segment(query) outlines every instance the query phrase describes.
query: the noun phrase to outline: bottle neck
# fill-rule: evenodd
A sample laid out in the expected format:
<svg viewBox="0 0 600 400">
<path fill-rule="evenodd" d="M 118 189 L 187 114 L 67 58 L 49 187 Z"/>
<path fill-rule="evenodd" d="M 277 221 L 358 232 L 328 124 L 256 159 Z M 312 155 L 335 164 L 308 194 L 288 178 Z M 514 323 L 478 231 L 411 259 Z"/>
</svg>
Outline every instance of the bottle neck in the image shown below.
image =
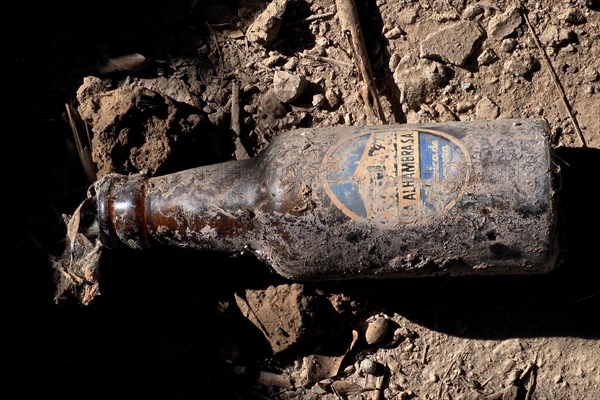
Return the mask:
<svg viewBox="0 0 600 400">
<path fill-rule="evenodd" d="M 260 175 L 255 172 L 256 161 L 252 159 L 196 168 L 158 177 L 107 175 L 95 184 L 99 227 L 103 240 L 108 247 L 148 248 L 158 244 L 202 250 L 240 251 L 251 244 L 252 233 L 257 223 L 254 217 L 254 208 L 260 195 Z"/>
</svg>

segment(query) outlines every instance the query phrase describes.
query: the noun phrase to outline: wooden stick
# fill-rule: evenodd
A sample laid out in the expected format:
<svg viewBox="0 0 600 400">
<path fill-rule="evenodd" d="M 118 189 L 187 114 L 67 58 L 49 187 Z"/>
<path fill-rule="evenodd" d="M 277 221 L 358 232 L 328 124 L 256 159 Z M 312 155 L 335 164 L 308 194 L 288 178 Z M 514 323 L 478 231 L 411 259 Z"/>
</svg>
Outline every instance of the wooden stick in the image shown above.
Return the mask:
<svg viewBox="0 0 600 400">
<path fill-rule="evenodd" d="M 547 68 L 550 72 L 554 85 L 561 95 L 561 99 L 569 115 L 572 124 L 581 142 L 584 149 L 588 147 L 577 120 L 574 114 L 563 87 L 553 66 L 546 52 L 542 46 L 536 33 L 527 15 L 527 8 L 521 3 L 520 10 L 537 47 L 543 58 Z"/>
<path fill-rule="evenodd" d="M 357 66 L 360 76 L 366 87 L 362 92 L 362 96 L 368 113 L 374 117 L 379 119 L 382 123 L 386 123 L 386 119 L 384 114 L 374 82 L 372 71 L 361 28 L 356 7 L 354 0 L 335 0 L 338 16 L 343 34 L 347 39 L 353 54 L 354 61 Z"/>
<path fill-rule="evenodd" d="M 234 143 L 235 141 L 235 157 L 237 160 L 241 159 L 245 159 L 249 158 L 249 156 L 241 141 L 240 137 L 241 133 L 240 118 L 240 103 L 239 105 L 240 86 L 239 81 L 235 80 L 232 83 L 231 110 L 231 118 L 230 125 L 232 130 L 235 134 Z"/>
</svg>

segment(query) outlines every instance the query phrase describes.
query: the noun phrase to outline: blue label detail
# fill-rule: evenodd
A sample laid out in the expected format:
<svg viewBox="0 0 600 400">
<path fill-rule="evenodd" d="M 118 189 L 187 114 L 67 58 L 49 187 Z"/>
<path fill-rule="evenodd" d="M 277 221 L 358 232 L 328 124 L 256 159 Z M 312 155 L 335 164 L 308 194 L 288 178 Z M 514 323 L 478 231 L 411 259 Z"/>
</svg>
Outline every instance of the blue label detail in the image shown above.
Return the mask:
<svg viewBox="0 0 600 400">
<path fill-rule="evenodd" d="M 468 178 L 470 167 L 466 152 L 455 138 L 440 132 L 415 130 L 378 132 L 355 136 L 340 142 L 327 153 L 323 161 L 323 176 L 326 190 L 330 198 L 342 211 L 353 219 L 362 220 L 380 225 L 392 226 L 401 222 L 417 222 L 451 206 Z"/>
</svg>

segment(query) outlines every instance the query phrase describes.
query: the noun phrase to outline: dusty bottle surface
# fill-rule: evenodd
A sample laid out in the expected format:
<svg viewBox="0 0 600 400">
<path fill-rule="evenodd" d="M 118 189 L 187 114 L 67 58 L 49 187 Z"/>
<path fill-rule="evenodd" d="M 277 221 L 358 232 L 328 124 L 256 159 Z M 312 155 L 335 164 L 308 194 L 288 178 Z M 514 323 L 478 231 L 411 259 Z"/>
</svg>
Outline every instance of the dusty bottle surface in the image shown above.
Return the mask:
<svg viewBox="0 0 600 400">
<path fill-rule="evenodd" d="M 300 129 L 280 134 L 260 155 L 248 160 L 227 162 L 155 177 L 107 175 L 93 185 L 102 242 L 109 248 L 123 246 L 142 248 L 160 245 L 227 252 L 250 251 L 284 277 L 300 280 L 433 276 L 438 275 L 527 274 L 549 271 L 555 265 L 558 251 L 555 176 L 547 124 L 541 120 L 505 120 L 484 122 L 462 122 L 307 129 Z"/>
</svg>

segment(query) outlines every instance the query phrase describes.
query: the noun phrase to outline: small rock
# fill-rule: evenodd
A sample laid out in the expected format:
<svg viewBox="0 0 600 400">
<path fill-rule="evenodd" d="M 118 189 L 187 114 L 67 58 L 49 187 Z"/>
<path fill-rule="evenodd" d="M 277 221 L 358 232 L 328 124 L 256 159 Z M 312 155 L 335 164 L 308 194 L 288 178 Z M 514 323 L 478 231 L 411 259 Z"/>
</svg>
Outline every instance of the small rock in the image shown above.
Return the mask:
<svg viewBox="0 0 600 400">
<path fill-rule="evenodd" d="M 427 380 L 431 383 L 437 383 L 440 379 L 439 375 L 433 372 L 432 372 L 428 375 Z"/>
<path fill-rule="evenodd" d="M 281 55 L 276 54 L 268 57 L 263 60 L 263 64 L 264 64 L 268 67 L 272 67 L 281 62 L 283 58 Z"/>
<path fill-rule="evenodd" d="M 330 107 L 333 108 L 337 107 L 340 103 L 340 97 L 339 90 L 334 88 L 328 87 L 325 91 L 325 97 Z"/>
<path fill-rule="evenodd" d="M 550 25 L 542 32 L 539 38 L 543 45 L 556 48 L 564 47 L 570 43 L 573 43 L 577 41 L 577 36 L 575 32 L 571 30 L 563 28 L 559 28 L 553 25 Z"/>
<path fill-rule="evenodd" d="M 468 101 L 461 101 L 456 104 L 456 109 L 458 113 L 465 113 L 469 111 L 475 107 L 475 106 L 472 102 Z"/>
<path fill-rule="evenodd" d="M 508 53 L 512 53 L 516 48 L 517 44 L 517 40 L 510 38 L 509 39 L 505 39 L 502 41 L 500 49 L 504 52 Z"/>
<path fill-rule="evenodd" d="M 400 91 L 400 102 L 410 110 L 419 110 L 421 104 L 432 101 L 439 88 L 443 87 L 447 81 L 446 72 L 444 68 L 441 64 L 425 59 L 419 59 L 412 54 L 408 54 L 400 60 L 394 72 L 393 77 Z"/>
<path fill-rule="evenodd" d="M 435 109 L 438 115 L 438 118 L 439 122 L 456 121 L 458 120 L 458 117 L 444 104 L 436 104 Z"/>
<path fill-rule="evenodd" d="M 499 107 L 492 101 L 487 97 L 484 96 L 477 104 L 475 110 L 475 114 L 478 120 L 492 120 L 497 118 L 499 114 Z"/>
<path fill-rule="evenodd" d="M 479 3 L 474 3 L 476 4 L 471 4 L 465 8 L 461 16 L 465 19 L 473 20 L 474 19 L 478 16 L 483 14 L 484 10 L 483 6 Z"/>
<path fill-rule="evenodd" d="M 484 50 L 483 51 L 477 59 L 478 63 L 480 66 L 484 65 L 488 65 L 493 63 L 497 61 L 499 58 L 496 53 L 492 49 L 488 48 Z"/>
<path fill-rule="evenodd" d="M 298 57 L 290 57 L 290 58 L 283 66 L 283 68 L 287 70 L 291 70 L 295 69 L 299 62 L 299 61 Z"/>
<path fill-rule="evenodd" d="M 491 36 L 497 40 L 501 40 L 511 35 L 522 23 L 522 17 L 519 9 L 515 7 L 512 7 L 502 14 L 498 14 L 491 19 L 488 25 L 488 31 Z"/>
<path fill-rule="evenodd" d="M 312 99 L 312 105 L 315 107 L 321 107 L 325 104 L 326 100 L 325 96 L 324 95 L 319 93 L 320 94 L 315 94 Z"/>
<path fill-rule="evenodd" d="M 406 33 L 403 31 L 398 27 L 395 27 L 391 29 L 385 34 L 385 37 L 388 39 L 397 39 L 404 35 Z"/>
<path fill-rule="evenodd" d="M 462 21 L 437 31 L 429 35 L 421 42 L 420 49 L 420 54 L 422 58 L 426 58 L 434 60 L 439 60 L 459 66 L 463 66 L 474 50 L 477 42 L 481 39 L 483 34 L 480 29 L 477 23 L 469 21 Z"/>
<path fill-rule="evenodd" d="M 246 34 L 246 37 L 249 41 L 263 45 L 267 45 L 273 41 L 279 32 L 282 22 L 282 18 L 288 4 L 288 0 L 273 0 L 258 16 L 250 26 Z"/>
<path fill-rule="evenodd" d="M 377 372 L 378 368 L 378 363 L 370 359 L 365 359 L 361 361 L 360 365 L 360 369 L 363 373 L 368 374 L 374 374 Z"/>
<path fill-rule="evenodd" d="M 408 25 L 413 24 L 418 16 L 418 9 L 416 8 L 405 8 L 400 11 L 400 12 L 398 16 L 398 19 L 401 24 L 406 24 Z"/>
<path fill-rule="evenodd" d="M 346 366 L 343 371 L 345 374 L 349 375 L 353 374 L 356 370 L 356 368 L 353 364 L 349 364 L 351 365 Z"/>
<path fill-rule="evenodd" d="M 474 89 L 474 87 L 472 83 L 468 82 L 464 82 L 461 84 L 461 88 L 465 91 L 469 91 Z"/>
<path fill-rule="evenodd" d="M 285 104 L 280 101 L 277 97 L 272 89 L 270 89 L 263 95 L 260 101 L 260 107 L 265 114 L 273 118 L 279 118 L 285 116 L 287 112 Z"/>
<path fill-rule="evenodd" d="M 504 65 L 504 69 L 509 72 L 513 74 L 514 76 L 523 77 L 527 76 L 536 67 L 537 61 L 534 57 L 528 54 L 523 56 L 514 57 L 507 61 Z"/>
<path fill-rule="evenodd" d="M 576 9 L 572 8 L 574 9 L 570 9 L 563 15 L 563 19 L 567 24 L 576 25 L 584 24 L 587 20 L 585 16 L 580 10 Z"/>
<path fill-rule="evenodd" d="M 584 70 L 583 75 L 587 82 L 593 82 L 598 80 L 600 76 L 599 72 L 593 67 L 589 66 Z"/>
<path fill-rule="evenodd" d="M 243 109 L 246 113 L 250 114 L 254 114 L 257 111 L 255 106 L 251 105 L 247 104 L 249 105 L 244 105 Z"/>
<path fill-rule="evenodd" d="M 273 90 L 276 97 L 283 103 L 290 103 L 297 99 L 302 94 L 308 83 L 306 78 L 283 71 L 276 71 L 273 80 Z"/>
</svg>

